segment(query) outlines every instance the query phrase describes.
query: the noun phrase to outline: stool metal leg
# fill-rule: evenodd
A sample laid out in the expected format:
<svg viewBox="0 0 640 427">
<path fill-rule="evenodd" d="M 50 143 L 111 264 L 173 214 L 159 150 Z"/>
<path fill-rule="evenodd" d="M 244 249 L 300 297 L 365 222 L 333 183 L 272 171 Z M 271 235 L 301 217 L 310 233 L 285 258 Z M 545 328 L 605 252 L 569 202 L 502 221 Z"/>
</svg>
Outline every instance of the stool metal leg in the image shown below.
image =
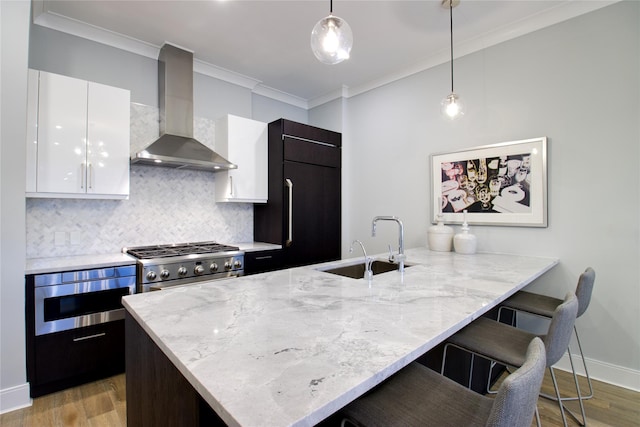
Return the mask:
<svg viewBox="0 0 640 427">
<path fill-rule="evenodd" d="M 552 367 L 549 367 L 549 369 L 554 387 L 556 395 L 559 405 L 564 427 L 567 427 L 567 423 L 565 414 L 564 410 L 564 406 L 562 403 L 559 390 L 554 372 Z"/>
<path fill-rule="evenodd" d="M 584 354 L 579 337 L 577 327 L 574 323 L 574 334 L 578 345 L 583 367 L 588 384 L 589 389 L 589 393 L 585 395 L 582 395 L 582 390 L 579 391 L 579 396 L 565 397 L 561 399 L 568 401 L 581 400 L 587 400 L 593 398 L 593 388 L 591 379 L 588 371 Z M 498 318 L 499 320 L 503 308 L 516 313 L 512 320 L 511 326 L 517 327 L 517 317 L 518 310 L 507 307 L 501 306 L 498 311 Z M 574 367 L 572 354 L 570 345 L 567 350 L 571 364 L 573 377 L 575 381 L 578 382 L 578 375 Z M 546 316 L 541 316 L 534 313 L 524 312 L 531 315 L 548 319 Z M 547 398 L 555 401 L 555 397 L 548 395 L 542 395 Z"/>
<path fill-rule="evenodd" d="M 576 339 L 579 349 L 586 378 L 588 383 L 589 389 L 589 394 L 582 396 L 583 400 L 591 399 L 593 396 L 593 388 L 590 376 L 587 368 L 584 354 L 579 337 L 578 331 L 576 326 L 574 324 L 574 331 Z M 574 373 L 575 375 L 575 370 Z"/>
</svg>

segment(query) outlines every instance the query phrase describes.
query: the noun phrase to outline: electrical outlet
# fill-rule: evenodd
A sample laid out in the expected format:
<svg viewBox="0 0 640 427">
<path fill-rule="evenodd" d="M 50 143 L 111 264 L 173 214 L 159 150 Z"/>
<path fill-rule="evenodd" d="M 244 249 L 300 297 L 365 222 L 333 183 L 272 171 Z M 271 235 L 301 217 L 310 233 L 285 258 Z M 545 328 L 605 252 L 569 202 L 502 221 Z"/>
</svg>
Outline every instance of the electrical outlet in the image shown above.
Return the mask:
<svg viewBox="0 0 640 427">
<path fill-rule="evenodd" d="M 70 234 L 69 239 L 70 245 L 79 245 L 81 242 L 81 233 L 77 231 L 71 231 Z"/>
</svg>

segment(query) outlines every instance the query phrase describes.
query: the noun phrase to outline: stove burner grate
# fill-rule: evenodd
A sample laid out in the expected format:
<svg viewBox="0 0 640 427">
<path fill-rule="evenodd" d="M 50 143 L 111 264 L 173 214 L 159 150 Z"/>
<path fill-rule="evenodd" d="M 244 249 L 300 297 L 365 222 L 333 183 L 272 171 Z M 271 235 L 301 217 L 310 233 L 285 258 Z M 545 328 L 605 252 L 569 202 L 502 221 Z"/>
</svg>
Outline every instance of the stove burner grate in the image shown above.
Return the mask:
<svg viewBox="0 0 640 427">
<path fill-rule="evenodd" d="M 147 259 L 160 258 L 198 254 L 212 254 L 220 252 L 235 251 L 239 251 L 238 247 L 218 243 L 210 241 L 211 242 L 199 242 L 179 244 L 156 245 L 128 248 L 125 252 L 139 259 Z"/>
</svg>

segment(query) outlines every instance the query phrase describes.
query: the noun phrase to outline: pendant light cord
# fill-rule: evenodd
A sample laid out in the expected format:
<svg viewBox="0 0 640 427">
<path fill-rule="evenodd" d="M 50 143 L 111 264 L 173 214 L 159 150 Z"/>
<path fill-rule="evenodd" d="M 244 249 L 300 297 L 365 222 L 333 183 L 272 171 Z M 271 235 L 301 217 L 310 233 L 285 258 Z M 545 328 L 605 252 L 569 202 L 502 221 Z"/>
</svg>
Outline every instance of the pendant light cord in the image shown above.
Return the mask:
<svg viewBox="0 0 640 427">
<path fill-rule="evenodd" d="M 330 16 L 332 13 L 332 0 L 330 0 Z"/>
<path fill-rule="evenodd" d="M 453 72 L 453 28 L 452 9 L 453 5 L 452 7 L 453 0 L 447 0 L 449 1 L 450 11 L 450 44 L 451 62 L 450 66 L 451 70 L 451 92 L 454 93 Z"/>
</svg>

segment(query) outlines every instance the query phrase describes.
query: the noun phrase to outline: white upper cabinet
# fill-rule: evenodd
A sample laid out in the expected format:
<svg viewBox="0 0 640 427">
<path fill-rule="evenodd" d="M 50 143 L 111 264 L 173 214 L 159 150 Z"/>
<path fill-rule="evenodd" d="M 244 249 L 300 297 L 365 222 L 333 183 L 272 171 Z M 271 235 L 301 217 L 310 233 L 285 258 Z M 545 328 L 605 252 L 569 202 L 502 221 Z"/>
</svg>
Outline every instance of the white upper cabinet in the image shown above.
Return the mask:
<svg viewBox="0 0 640 427">
<path fill-rule="evenodd" d="M 215 194 L 216 202 L 231 202 L 266 203 L 268 196 L 268 163 L 267 159 L 268 139 L 268 124 L 262 122 L 227 114 L 215 122 L 215 145 L 217 153 L 238 166 L 238 168 L 215 173 Z"/>
<path fill-rule="evenodd" d="M 127 198 L 129 191 L 129 123 L 130 91 L 55 74 L 30 70 L 29 85 L 29 103 L 27 141 L 27 197 L 44 197 Z"/>
<path fill-rule="evenodd" d="M 124 90 L 90 82 L 88 96 L 87 161 L 88 168 L 87 175 L 87 193 L 96 194 L 106 194 L 128 196 L 129 192 L 130 140 L 130 91 Z"/>
</svg>

